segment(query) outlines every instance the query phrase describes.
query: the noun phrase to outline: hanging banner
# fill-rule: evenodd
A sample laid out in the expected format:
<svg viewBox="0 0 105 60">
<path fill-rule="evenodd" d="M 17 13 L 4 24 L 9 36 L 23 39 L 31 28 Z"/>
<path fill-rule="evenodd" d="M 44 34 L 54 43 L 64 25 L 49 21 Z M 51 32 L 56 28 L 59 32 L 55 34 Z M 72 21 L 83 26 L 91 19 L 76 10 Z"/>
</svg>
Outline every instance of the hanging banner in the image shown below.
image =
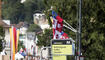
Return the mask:
<svg viewBox="0 0 105 60">
<path fill-rule="evenodd" d="M 10 39 L 11 51 L 11 60 L 15 60 L 15 39 L 14 35 L 15 35 L 14 31 L 14 27 L 13 27 L 11 28 L 10 29 Z"/>
<path fill-rule="evenodd" d="M 19 29 L 15 30 L 17 31 L 17 38 L 16 49 L 16 53 L 18 51 L 18 47 L 19 35 L 19 31 L 20 33 Z"/>
<path fill-rule="evenodd" d="M 11 60 L 15 60 L 15 53 L 16 53 L 18 49 L 18 45 L 19 35 L 19 30 L 12 26 L 9 30 L 10 34 L 10 42 L 11 54 Z"/>
</svg>

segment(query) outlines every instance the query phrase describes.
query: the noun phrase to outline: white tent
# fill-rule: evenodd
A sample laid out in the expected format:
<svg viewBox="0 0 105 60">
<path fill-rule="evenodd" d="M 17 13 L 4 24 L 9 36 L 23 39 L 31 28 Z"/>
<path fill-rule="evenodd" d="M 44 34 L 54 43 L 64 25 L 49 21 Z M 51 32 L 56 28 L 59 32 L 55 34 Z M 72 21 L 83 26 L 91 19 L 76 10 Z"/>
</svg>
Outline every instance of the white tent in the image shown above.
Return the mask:
<svg viewBox="0 0 105 60">
<path fill-rule="evenodd" d="M 15 60 L 18 60 L 16 59 L 21 60 L 19 59 L 24 58 L 21 54 L 17 53 L 15 55 Z"/>
</svg>

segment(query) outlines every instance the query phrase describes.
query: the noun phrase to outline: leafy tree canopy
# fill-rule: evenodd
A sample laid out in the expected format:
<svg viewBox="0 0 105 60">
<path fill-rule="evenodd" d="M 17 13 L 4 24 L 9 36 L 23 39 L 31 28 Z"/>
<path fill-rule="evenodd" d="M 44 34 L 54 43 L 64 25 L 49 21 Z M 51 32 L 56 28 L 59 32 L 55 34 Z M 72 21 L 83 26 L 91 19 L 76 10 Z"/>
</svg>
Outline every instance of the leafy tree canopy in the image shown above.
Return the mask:
<svg viewBox="0 0 105 60">
<path fill-rule="evenodd" d="M 104 60 L 105 58 L 105 53 L 104 49 L 105 51 L 104 45 L 105 47 L 105 39 L 104 41 L 105 37 L 104 38 L 105 34 L 105 30 L 104 32 L 105 28 L 104 29 L 105 25 L 105 7 L 104 9 L 105 5 L 105 0 L 82 0 L 82 39 L 81 43 L 82 41 L 81 46 L 83 47 L 81 47 L 83 55 L 83 56 L 87 57 L 84 59 L 89 60 Z M 47 15 L 49 19 L 49 15 L 51 15 L 51 11 L 48 10 L 52 7 L 50 6 L 53 6 L 53 10 L 55 11 L 65 20 L 71 25 L 75 28 L 77 28 L 78 16 L 79 4 L 78 6 L 79 2 L 80 1 L 74 0 L 59 0 L 61 1 L 57 0 L 44 0 L 46 6 L 46 10 L 45 12 Z M 75 34 L 71 31 L 65 28 L 65 30 L 64 28 L 65 32 L 69 32 L 72 38 L 75 37 Z"/>
<path fill-rule="evenodd" d="M 39 25 L 33 24 L 31 24 L 28 29 L 27 31 L 30 32 L 36 32 L 37 33 L 42 31 L 42 30 Z"/>
<path fill-rule="evenodd" d="M 33 22 L 33 15 L 36 10 L 38 10 L 43 11 L 45 6 L 44 5 L 43 0 L 27 0 L 23 3 L 19 2 L 22 0 L 16 0 L 10 1 L 6 0 L 2 0 L 2 18 L 5 19 L 9 20 L 7 19 L 11 20 L 12 23 L 17 23 L 21 21 L 28 21 L 29 23 Z"/>
<path fill-rule="evenodd" d="M 52 29 L 45 29 L 43 33 L 41 34 L 39 34 L 37 35 L 38 39 L 38 44 L 36 45 L 41 46 L 50 46 L 50 42 L 53 36 Z"/>
</svg>

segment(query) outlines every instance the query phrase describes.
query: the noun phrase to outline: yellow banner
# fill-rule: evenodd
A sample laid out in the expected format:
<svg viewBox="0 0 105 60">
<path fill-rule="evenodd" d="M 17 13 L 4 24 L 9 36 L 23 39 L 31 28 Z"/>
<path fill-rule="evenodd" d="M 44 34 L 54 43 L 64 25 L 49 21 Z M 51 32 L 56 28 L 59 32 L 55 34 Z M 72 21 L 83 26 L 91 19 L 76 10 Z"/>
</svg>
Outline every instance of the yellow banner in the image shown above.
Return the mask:
<svg viewBox="0 0 105 60">
<path fill-rule="evenodd" d="M 14 27 L 12 27 L 12 31 L 13 35 L 12 34 L 13 40 L 13 60 L 15 60 L 15 42 L 14 31 Z"/>
<path fill-rule="evenodd" d="M 53 56 L 53 60 L 66 60 L 66 56 Z"/>
<path fill-rule="evenodd" d="M 52 45 L 52 54 L 57 55 L 72 55 L 72 45 Z"/>
<path fill-rule="evenodd" d="M 18 50 L 18 46 L 19 36 L 19 32 L 20 32 L 18 28 L 17 33 L 17 42 L 16 49 L 16 53 Z"/>
<path fill-rule="evenodd" d="M 15 60 L 15 48 L 14 35 L 13 28 L 14 27 L 10 28 L 10 38 L 11 50 L 11 59 L 14 60 Z"/>
<path fill-rule="evenodd" d="M 11 60 L 13 56 L 13 55 L 12 51 L 13 53 L 12 44 L 12 39 L 13 41 L 12 34 L 12 28 L 9 29 L 10 33 L 10 46 L 11 54 L 10 52 L 11 56 Z"/>
</svg>

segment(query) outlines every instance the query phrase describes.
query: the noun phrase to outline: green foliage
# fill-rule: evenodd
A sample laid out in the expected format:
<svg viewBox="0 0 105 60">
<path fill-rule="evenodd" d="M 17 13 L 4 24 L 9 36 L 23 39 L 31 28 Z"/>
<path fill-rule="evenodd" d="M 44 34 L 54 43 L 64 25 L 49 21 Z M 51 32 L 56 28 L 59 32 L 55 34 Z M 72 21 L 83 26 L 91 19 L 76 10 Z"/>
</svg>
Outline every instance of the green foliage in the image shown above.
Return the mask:
<svg viewBox="0 0 105 60">
<path fill-rule="evenodd" d="M 23 41 L 20 41 L 19 39 L 18 44 L 18 52 L 22 47 L 24 50 L 25 46 L 23 45 Z"/>
<path fill-rule="evenodd" d="M 5 34 L 3 29 L 4 28 L 0 26 L 0 53 L 2 51 L 4 47 L 3 48 L 4 38 L 4 34 Z"/>
<path fill-rule="evenodd" d="M 77 23 L 76 19 L 77 21 L 76 15 L 77 17 L 77 0 L 59 0 L 61 1 L 57 0 L 56 1 L 54 0 L 47 0 L 49 1 L 45 0 L 44 0 L 46 7 L 46 11 L 45 12 L 47 16 L 47 18 L 50 20 L 48 20 L 50 24 L 50 27 L 52 23 L 51 22 L 50 18 L 49 18 L 51 15 L 51 11 L 52 10 L 48 11 L 51 7 L 52 6 L 54 11 L 62 18 L 75 28 L 76 28 Z M 75 33 L 64 27 L 63 30 L 64 32 L 68 33 L 68 35 L 73 37 L 74 39 L 75 37 L 74 38 L 75 34 Z M 65 24 L 64 22 L 63 24 Z"/>
<path fill-rule="evenodd" d="M 36 45 L 41 46 L 50 46 L 50 42 L 52 38 L 53 35 L 52 30 L 53 29 L 45 29 L 44 33 L 40 34 L 37 35 L 38 39 L 38 44 Z"/>
<path fill-rule="evenodd" d="M 82 28 L 83 26 L 82 31 L 82 45 L 84 56 L 88 57 L 87 58 L 87 60 L 89 59 L 90 60 L 104 60 L 104 56 L 105 57 L 103 53 L 105 53 L 104 49 L 105 50 L 105 48 L 104 47 L 105 45 L 104 45 L 105 41 L 104 42 L 105 36 L 104 38 L 105 34 L 104 30 L 105 28 L 104 29 L 105 25 L 105 20 L 104 22 L 105 18 L 104 16 L 105 14 L 105 8 L 102 7 L 105 7 L 105 4 L 102 2 L 105 2 L 105 1 L 97 1 L 91 0 L 89 1 L 82 1 L 84 2 L 83 5 L 84 7 L 82 9 L 82 16 L 83 14 L 82 21 Z"/>
<path fill-rule="evenodd" d="M 12 23 L 17 23 L 21 21 L 28 21 L 30 23 L 34 22 L 33 21 L 33 15 L 37 9 L 38 10 L 43 11 L 45 6 L 44 5 L 43 0 L 27 0 L 23 3 L 19 2 L 22 0 L 12 0 L 14 1 L 3 0 L 2 3 L 3 1 L 2 8 L 2 17 L 3 19 L 7 19 L 11 20 Z"/>
<path fill-rule="evenodd" d="M 39 25 L 33 24 L 31 24 L 28 29 L 27 32 L 34 32 L 38 33 L 38 32 L 42 31 L 42 30 Z"/>
<path fill-rule="evenodd" d="M 84 59 L 89 60 L 104 60 L 105 58 L 105 53 L 104 49 L 105 51 L 104 45 L 105 47 L 105 39 L 104 41 L 105 37 L 104 38 L 105 34 L 105 16 L 104 18 L 105 14 L 105 0 L 82 0 L 82 40 L 81 42 L 83 43 L 81 43 L 83 56 L 87 57 Z M 48 19 L 50 14 L 51 16 L 51 11 L 49 11 L 47 10 L 51 8 L 51 6 L 53 6 L 53 10 L 55 11 L 65 20 L 71 25 L 75 28 L 77 28 L 77 19 L 78 15 L 77 15 L 78 13 L 77 12 L 79 8 L 78 3 L 79 5 L 78 1 L 79 2 L 78 0 L 59 0 L 61 1 L 57 0 L 44 0 L 46 7 L 46 11 L 44 12 L 48 15 Z M 71 31 L 65 28 L 62 29 L 66 32 L 71 34 L 69 35 L 73 38 L 75 38 L 75 33 L 74 33 Z"/>
<path fill-rule="evenodd" d="M 18 0 L 11 1 L 3 0 L 4 4 L 2 6 L 2 15 L 3 19 L 10 19 L 12 23 L 18 23 L 18 22 L 23 20 L 24 12 L 24 5 L 22 3 L 21 4 L 19 0 L 17 1 Z"/>
<path fill-rule="evenodd" d="M 24 5 L 24 7 L 25 19 L 23 19 L 29 22 L 33 22 L 33 13 L 34 15 L 35 11 L 40 10 L 38 11 L 43 11 L 44 7 L 43 0 L 25 0 L 27 1 L 23 3 Z"/>
</svg>

